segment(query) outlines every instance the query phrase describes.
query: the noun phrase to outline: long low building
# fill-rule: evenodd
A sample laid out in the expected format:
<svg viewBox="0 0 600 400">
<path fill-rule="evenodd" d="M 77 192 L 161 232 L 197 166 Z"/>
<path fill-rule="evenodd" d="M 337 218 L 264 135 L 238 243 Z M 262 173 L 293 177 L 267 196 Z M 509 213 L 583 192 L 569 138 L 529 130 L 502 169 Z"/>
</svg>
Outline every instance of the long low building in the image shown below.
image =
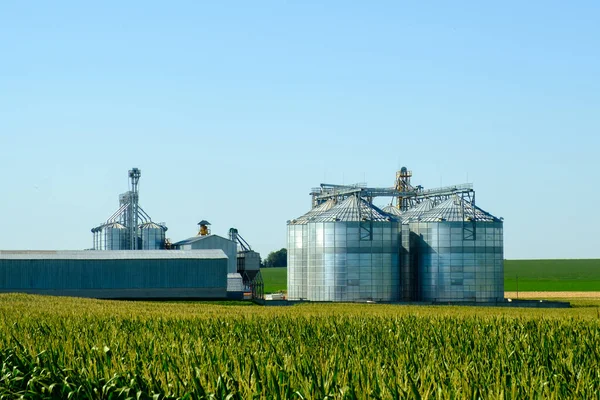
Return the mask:
<svg viewBox="0 0 600 400">
<path fill-rule="evenodd" d="M 219 299 L 227 297 L 228 256 L 221 250 L 120 250 L 118 251 L 0 251 L 0 293 L 14 292 L 36 294 L 114 299 L 165 299 L 190 298 Z"/>
</svg>

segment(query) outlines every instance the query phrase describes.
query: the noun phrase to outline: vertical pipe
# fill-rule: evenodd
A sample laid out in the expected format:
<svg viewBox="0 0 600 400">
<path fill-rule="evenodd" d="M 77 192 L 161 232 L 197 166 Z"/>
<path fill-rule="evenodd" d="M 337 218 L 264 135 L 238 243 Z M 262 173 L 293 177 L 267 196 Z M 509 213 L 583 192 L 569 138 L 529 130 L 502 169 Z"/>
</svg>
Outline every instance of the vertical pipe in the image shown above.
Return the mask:
<svg viewBox="0 0 600 400">
<path fill-rule="evenodd" d="M 131 182 L 131 197 L 129 205 L 129 219 L 128 217 L 129 227 L 128 225 L 130 240 L 130 249 L 134 250 L 138 249 L 137 237 L 138 215 L 138 204 L 139 200 L 138 191 L 138 183 L 141 175 L 141 171 L 137 168 L 133 168 L 129 171 L 129 175 Z"/>
</svg>

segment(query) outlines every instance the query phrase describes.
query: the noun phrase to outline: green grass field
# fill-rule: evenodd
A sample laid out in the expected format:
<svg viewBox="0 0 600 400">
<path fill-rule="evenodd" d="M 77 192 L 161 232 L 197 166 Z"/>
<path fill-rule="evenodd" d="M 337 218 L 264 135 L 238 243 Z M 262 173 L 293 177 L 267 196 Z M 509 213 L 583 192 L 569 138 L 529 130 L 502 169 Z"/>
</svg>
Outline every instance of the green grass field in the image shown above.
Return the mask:
<svg viewBox="0 0 600 400">
<path fill-rule="evenodd" d="M 287 292 L 287 268 L 283 267 L 284 268 L 262 268 L 261 273 L 264 283 L 264 289 L 266 293 Z"/>
<path fill-rule="evenodd" d="M 600 259 L 590 260 L 505 260 L 505 291 L 517 291 L 517 276 L 518 278 L 518 291 L 600 291 Z M 265 292 L 269 293 L 287 290 L 287 268 L 271 268 L 261 270 L 265 284 Z"/>
<path fill-rule="evenodd" d="M 283 307 L 244 306 L 201 302 L 123 302 L 8 294 L 0 296 L 0 398 L 49 399 L 355 399 L 373 398 L 382 399 L 456 399 L 597 398 L 600 388 L 598 365 L 600 353 L 600 301 L 575 302 L 579 307 L 568 309 L 509 309 L 485 307 L 407 306 L 356 304 L 305 304 Z"/>
<path fill-rule="evenodd" d="M 506 291 L 517 291 L 517 276 L 518 278 L 518 291 L 600 291 L 600 259 L 582 260 L 507 260 L 504 265 L 505 287 Z"/>
</svg>

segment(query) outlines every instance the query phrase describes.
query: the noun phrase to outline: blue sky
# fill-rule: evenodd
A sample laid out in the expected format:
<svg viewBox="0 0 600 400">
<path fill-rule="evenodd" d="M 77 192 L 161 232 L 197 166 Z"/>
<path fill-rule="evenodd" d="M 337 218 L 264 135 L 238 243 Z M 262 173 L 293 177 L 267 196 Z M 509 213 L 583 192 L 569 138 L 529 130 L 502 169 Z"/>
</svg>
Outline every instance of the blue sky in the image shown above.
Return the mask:
<svg viewBox="0 0 600 400">
<path fill-rule="evenodd" d="M 141 204 L 156 222 L 166 221 L 172 241 L 195 235 L 199 219 L 212 221 L 214 233 L 224 235 L 233 226 L 262 254 L 285 246 L 286 222 L 310 209 L 309 189 L 324 181 L 335 183 L 368 182 L 370 186 L 392 186 L 396 169 L 405 164 L 414 172 L 413 183 L 426 187 L 473 182 L 479 206 L 505 220 L 505 258 L 598 258 L 600 217 L 593 202 L 599 197 L 600 99 L 600 3 L 547 1 L 513 2 L 376 2 L 318 1 L 197 2 L 107 1 L 94 3 L 74 1 L 39 2 L 3 1 L 0 5 L 0 170 L 2 174 L 0 249 L 80 249 L 92 246 L 91 228 L 105 221 L 118 206 L 118 194 L 127 190 L 127 170 L 134 166 L 143 170 L 140 185 Z"/>
</svg>

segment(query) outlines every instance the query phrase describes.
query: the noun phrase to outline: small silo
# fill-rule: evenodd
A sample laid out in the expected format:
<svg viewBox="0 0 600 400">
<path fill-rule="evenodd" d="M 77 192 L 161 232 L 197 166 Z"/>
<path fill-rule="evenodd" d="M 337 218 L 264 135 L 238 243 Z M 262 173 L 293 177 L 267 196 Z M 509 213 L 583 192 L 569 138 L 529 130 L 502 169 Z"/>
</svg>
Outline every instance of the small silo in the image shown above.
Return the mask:
<svg viewBox="0 0 600 400">
<path fill-rule="evenodd" d="M 138 226 L 138 231 L 141 238 L 141 250 L 156 250 L 165 249 L 165 234 L 167 227 L 163 225 L 152 222 L 146 222 Z"/>
<path fill-rule="evenodd" d="M 127 248 L 128 238 L 128 231 L 125 226 L 117 222 L 111 222 L 92 229 L 94 241 L 94 250 L 121 250 Z"/>
<path fill-rule="evenodd" d="M 335 204 L 334 199 L 330 199 L 325 202 L 313 208 L 308 212 L 302 216 L 288 222 L 287 272 L 287 295 L 288 299 L 298 300 L 307 298 L 307 278 L 308 250 L 306 246 L 308 239 L 308 231 L 307 224 L 310 219 L 331 209 Z"/>
<path fill-rule="evenodd" d="M 400 286 L 399 267 L 399 220 L 388 214 L 356 195 L 351 195 L 330 210 L 309 219 L 307 224 L 308 240 L 302 244 L 308 249 L 307 280 L 307 299 L 313 301 L 398 301 Z"/>
<path fill-rule="evenodd" d="M 488 302 L 502 301 L 504 296 L 503 255 L 503 224 L 501 220 L 475 206 L 458 196 L 454 196 L 409 222 L 410 230 L 415 238 L 417 257 L 419 299 L 423 301 L 465 301 Z"/>
</svg>

